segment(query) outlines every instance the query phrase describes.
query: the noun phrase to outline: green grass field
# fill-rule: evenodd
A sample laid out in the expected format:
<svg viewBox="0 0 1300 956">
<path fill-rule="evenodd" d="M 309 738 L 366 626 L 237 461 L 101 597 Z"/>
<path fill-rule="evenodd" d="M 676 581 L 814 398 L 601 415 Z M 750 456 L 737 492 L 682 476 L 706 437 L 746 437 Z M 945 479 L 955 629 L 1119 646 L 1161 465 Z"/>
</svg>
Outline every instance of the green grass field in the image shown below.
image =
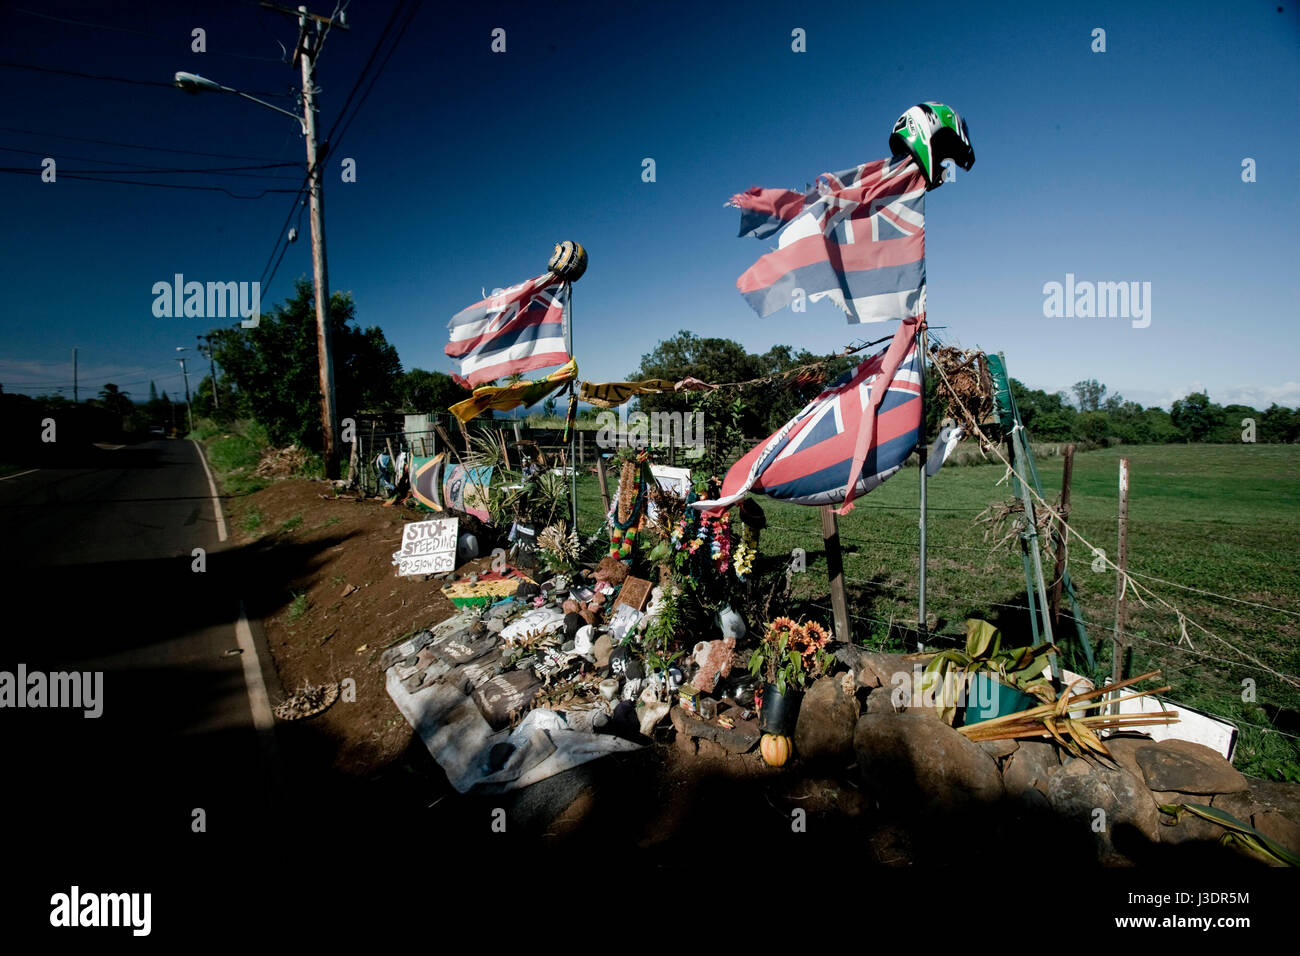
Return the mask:
<svg viewBox="0 0 1300 956">
<path fill-rule="evenodd" d="M 1129 675 L 1161 667 L 1174 700 L 1236 721 L 1242 730 L 1236 763 L 1247 773 L 1300 780 L 1300 754 L 1295 739 L 1300 689 L 1270 670 L 1295 680 L 1300 664 L 1300 451 L 1295 445 L 1124 446 L 1075 455 L 1071 523 L 1087 540 L 1116 558 L 1119 458 L 1130 459 L 1129 571 L 1172 583 L 1136 578 L 1211 634 L 1189 624 L 1183 641 L 1178 614 L 1152 600 L 1146 608 L 1130 593 L 1127 632 L 1133 652 Z M 975 519 L 987 506 L 1012 498 L 1002 464 L 944 468 L 929 484 L 927 618 L 931 630 L 956 641 L 968 616 L 992 620 L 1016 643 L 1030 641 L 1022 563 L 1018 543 L 997 546 Z M 917 626 L 918 524 L 918 475 L 909 467 L 857 502 L 854 513 L 839 519 L 855 641 L 875 646 L 899 645 Z M 795 595 L 830 608 L 818 509 L 759 499 L 769 519 L 760 546 L 767 561 L 787 563 L 794 548 L 806 550 L 807 572 L 796 577 Z M 1093 572 L 1091 554 L 1075 539 L 1070 540 L 1070 568 L 1097 657 L 1096 674 L 1109 674 L 1115 610 L 1116 572 Z M 584 532 L 602 520 L 596 479 L 585 478 L 578 491 Z M 1063 458 L 1037 460 L 1045 498 L 1054 502 L 1059 492 Z"/>
</svg>

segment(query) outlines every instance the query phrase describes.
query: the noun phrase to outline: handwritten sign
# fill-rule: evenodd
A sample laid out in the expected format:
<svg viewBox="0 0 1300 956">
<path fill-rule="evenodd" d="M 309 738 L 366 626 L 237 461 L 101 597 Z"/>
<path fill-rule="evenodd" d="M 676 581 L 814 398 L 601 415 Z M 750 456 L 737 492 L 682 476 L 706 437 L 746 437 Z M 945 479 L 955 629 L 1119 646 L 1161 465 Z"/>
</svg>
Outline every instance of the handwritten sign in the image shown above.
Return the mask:
<svg viewBox="0 0 1300 956">
<path fill-rule="evenodd" d="M 400 550 L 393 554 L 393 563 L 398 565 L 398 575 L 418 575 L 442 573 L 454 570 L 458 537 L 458 518 L 449 518 L 407 523 L 404 527 Z"/>
</svg>

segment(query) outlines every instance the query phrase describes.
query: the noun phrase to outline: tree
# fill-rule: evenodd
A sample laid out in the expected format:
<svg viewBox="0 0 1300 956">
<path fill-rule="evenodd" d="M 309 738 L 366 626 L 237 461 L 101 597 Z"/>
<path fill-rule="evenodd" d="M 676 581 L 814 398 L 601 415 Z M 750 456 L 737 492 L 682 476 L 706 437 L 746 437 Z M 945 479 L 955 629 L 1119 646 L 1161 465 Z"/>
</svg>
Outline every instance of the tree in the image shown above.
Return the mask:
<svg viewBox="0 0 1300 956">
<path fill-rule="evenodd" d="M 814 362 L 819 358 L 806 350 L 796 351 L 787 345 L 777 345 L 760 355 L 750 353 L 739 343 L 729 339 L 701 337 L 684 329 L 671 338 L 661 341 L 652 352 L 643 355 L 640 366 L 628 376 L 633 380 L 655 378 L 678 381 L 689 376 L 711 384 L 749 381 Z M 744 400 L 738 422 L 728 421 L 728 428 L 737 428 L 747 437 L 764 436 L 784 424 L 839 373 L 855 364 L 854 357 L 842 357 L 832 361 L 817 374 L 735 392 L 729 390 L 724 397 L 729 401 L 739 396 Z M 705 401 L 706 392 L 683 392 L 641 396 L 640 409 L 650 413 L 657 411 L 705 412 L 706 429 L 718 426 L 710 418 L 711 413 L 722 414 L 720 404 Z"/>
<path fill-rule="evenodd" d="M 1107 388 L 1094 379 L 1075 382 L 1072 388 L 1075 394 L 1078 409 L 1082 412 L 1094 412 L 1099 410 Z"/>
<path fill-rule="evenodd" d="M 412 412 L 421 414 L 445 412 L 450 406 L 468 397 L 468 392 L 454 381 L 449 374 L 415 368 L 406 373 L 402 378 L 399 389 L 403 406 Z"/>
<path fill-rule="evenodd" d="M 134 403 L 130 400 L 128 392 L 120 391 L 116 384 L 107 383 L 98 395 L 104 409 L 116 418 L 120 419 L 131 413 L 134 408 Z"/>
<path fill-rule="evenodd" d="M 237 415 L 261 422 L 273 444 L 297 443 L 316 450 L 322 448 L 319 372 L 314 295 L 310 281 L 298 279 L 294 296 L 263 314 L 259 328 L 247 330 L 237 327 L 211 331 L 214 355 L 224 372 L 222 385 L 231 384 Z M 363 410 L 397 408 L 402 375 L 399 356 L 378 327 L 362 329 L 354 325 L 355 306 L 350 294 L 337 292 L 331 296 L 330 314 L 334 353 L 337 415 L 340 419 L 354 416 Z"/>
<path fill-rule="evenodd" d="M 1220 423 L 1222 416 L 1222 409 L 1211 401 L 1205 392 L 1196 392 L 1174 402 L 1171 407 L 1170 416 L 1175 427 L 1190 441 L 1202 441 Z"/>
</svg>

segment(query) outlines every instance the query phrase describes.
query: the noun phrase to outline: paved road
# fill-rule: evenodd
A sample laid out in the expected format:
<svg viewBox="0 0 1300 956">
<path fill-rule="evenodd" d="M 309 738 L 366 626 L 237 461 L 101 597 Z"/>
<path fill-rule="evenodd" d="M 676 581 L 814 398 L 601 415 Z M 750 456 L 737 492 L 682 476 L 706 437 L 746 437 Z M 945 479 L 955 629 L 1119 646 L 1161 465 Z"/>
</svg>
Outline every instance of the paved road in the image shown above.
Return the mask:
<svg viewBox="0 0 1300 956">
<path fill-rule="evenodd" d="M 0 671 L 103 671 L 102 716 L 88 720 L 80 711 L 0 708 L 0 739 L 4 740 L 7 785 L 1 800 L 14 859 L 25 860 L 34 879 L 25 887 L 48 916 L 50 895 L 75 883 L 113 891 L 134 884 L 157 893 L 183 895 L 171 912 L 202 913 L 209 904 L 188 893 L 258 857 L 271 831 L 268 804 L 276 779 L 274 759 L 254 723 L 236 631 L 240 593 L 231 555 L 221 549 L 208 480 L 195 443 L 164 440 L 112 450 L 90 449 L 75 460 L 0 481 L 0 573 L 7 612 L 0 647 Z M 193 571 L 194 548 L 206 550 L 207 571 Z M 196 808 L 205 812 L 207 833 L 193 832 Z M 29 914 L 4 913 L 12 898 L 0 904 L 6 927 Z"/>
</svg>

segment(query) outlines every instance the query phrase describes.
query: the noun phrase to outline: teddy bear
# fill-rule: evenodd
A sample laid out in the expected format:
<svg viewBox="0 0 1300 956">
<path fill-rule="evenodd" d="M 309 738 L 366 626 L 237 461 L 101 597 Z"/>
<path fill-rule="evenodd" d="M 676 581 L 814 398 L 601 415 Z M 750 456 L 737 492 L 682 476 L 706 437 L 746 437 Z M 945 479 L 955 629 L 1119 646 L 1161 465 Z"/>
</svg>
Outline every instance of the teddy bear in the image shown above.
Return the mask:
<svg viewBox="0 0 1300 956">
<path fill-rule="evenodd" d="M 712 693 L 719 679 L 728 676 L 732 668 L 736 639 L 730 636 L 723 639 L 697 643 L 694 647 L 692 657 L 699 669 L 693 681 L 693 686 L 702 693 Z"/>
</svg>

